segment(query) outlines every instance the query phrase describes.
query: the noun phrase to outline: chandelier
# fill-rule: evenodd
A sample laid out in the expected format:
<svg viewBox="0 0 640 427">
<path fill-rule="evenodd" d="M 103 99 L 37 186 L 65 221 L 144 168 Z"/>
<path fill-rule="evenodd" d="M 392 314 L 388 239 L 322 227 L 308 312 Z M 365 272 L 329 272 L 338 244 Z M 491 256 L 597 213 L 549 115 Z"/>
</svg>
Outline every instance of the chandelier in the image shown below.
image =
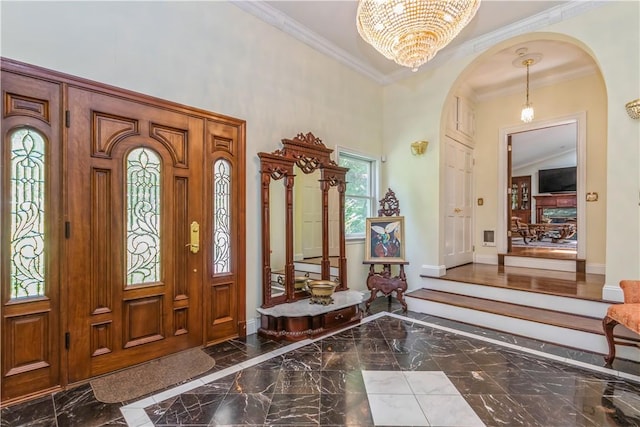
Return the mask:
<svg viewBox="0 0 640 427">
<path fill-rule="evenodd" d="M 358 32 L 363 39 L 387 58 L 403 66 L 409 67 L 415 72 L 419 67 L 433 58 L 437 52 L 452 41 L 474 16 L 480 4 L 480 0 L 359 0 L 356 19 Z"/>
</svg>

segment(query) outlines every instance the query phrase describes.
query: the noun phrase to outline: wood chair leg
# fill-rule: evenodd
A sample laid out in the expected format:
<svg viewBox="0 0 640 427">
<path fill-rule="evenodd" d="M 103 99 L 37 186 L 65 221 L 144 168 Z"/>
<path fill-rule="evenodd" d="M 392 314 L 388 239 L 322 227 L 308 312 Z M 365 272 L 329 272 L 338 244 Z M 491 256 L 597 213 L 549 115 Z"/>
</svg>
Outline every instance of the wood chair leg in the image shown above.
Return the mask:
<svg viewBox="0 0 640 427">
<path fill-rule="evenodd" d="M 603 320 L 603 327 L 609 350 L 608 356 L 605 356 L 606 367 L 611 367 L 612 363 L 615 358 L 616 349 L 613 335 L 613 331 L 614 327 L 619 323 L 607 316 Z"/>
</svg>

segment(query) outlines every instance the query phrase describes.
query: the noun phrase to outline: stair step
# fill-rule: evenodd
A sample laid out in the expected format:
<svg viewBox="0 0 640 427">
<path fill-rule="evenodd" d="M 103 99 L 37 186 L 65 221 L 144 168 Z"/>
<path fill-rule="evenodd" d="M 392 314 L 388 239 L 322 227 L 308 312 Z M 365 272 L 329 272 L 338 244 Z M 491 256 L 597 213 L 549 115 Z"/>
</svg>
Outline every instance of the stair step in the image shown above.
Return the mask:
<svg viewBox="0 0 640 427">
<path fill-rule="evenodd" d="M 523 305 L 486 299 L 449 292 L 426 289 L 419 289 L 406 294 L 406 297 L 414 298 L 488 313 L 569 329 L 605 336 L 602 326 L 602 319 Z M 614 331 L 614 335 L 619 338 L 640 343 L 640 337 L 634 332 L 619 324 Z"/>
</svg>

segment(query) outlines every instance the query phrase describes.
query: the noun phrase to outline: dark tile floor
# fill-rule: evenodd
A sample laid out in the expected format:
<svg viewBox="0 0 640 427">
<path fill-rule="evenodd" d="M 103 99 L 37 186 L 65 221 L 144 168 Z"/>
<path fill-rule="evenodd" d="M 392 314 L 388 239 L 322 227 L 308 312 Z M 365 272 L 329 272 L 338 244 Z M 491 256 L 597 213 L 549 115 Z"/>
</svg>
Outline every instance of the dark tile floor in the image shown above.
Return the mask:
<svg viewBox="0 0 640 427">
<path fill-rule="evenodd" d="M 376 319 L 241 370 L 144 408 L 146 415 L 156 425 L 208 425 L 369 426 L 374 425 L 372 411 L 361 371 L 442 371 L 486 426 L 640 426 L 640 383 L 541 357 L 507 347 L 391 316 L 383 316 Z M 0 413 L 0 426 L 127 426 L 119 405 L 96 402 L 89 384 L 23 404 L 4 408 Z M 425 315 L 408 312 L 405 317 L 433 324 L 599 366 L 603 365 L 602 356 L 578 351 Z M 287 345 L 251 335 L 245 339 L 233 340 L 205 349 L 217 362 L 207 376 Z M 614 369 L 636 375 L 640 375 L 640 363 L 615 361 Z M 397 303 L 388 307 L 386 298 L 379 298 L 372 306 L 372 312 L 399 312 Z"/>
</svg>

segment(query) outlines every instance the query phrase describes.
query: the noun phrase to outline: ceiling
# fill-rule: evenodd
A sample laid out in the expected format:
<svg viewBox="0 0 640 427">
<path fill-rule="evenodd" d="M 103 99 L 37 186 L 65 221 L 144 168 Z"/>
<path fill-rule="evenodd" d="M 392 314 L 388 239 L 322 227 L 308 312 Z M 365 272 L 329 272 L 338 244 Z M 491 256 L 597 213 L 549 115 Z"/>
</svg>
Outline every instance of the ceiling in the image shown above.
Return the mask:
<svg viewBox="0 0 640 427">
<path fill-rule="evenodd" d="M 356 26 L 357 1 L 298 0 L 294 1 L 234 1 L 235 5 L 320 51 L 332 57 L 382 84 L 388 84 L 411 75 L 412 71 L 385 58 L 359 36 Z M 601 2 L 581 1 L 509 1 L 483 0 L 474 18 L 450 44 L 444 48 L 428 63 L 422 66 L 418 73 L 443 64 L 451 58 L 485 50 L 500 41 L 541 28 L 599 6 Z M 510 47 L 483 61 L 465 81 L 478 97 L 490 96 L 497 91 L 502 93 L 517 82 L 521 88 L 525 70 L 512 65 L 513 60 L 517 58 L 516 49 L 524 45 Z M 529 53 L 541 53 L 543 57 L 540 63 L 531 67 L 531 77 L 544 77 L 568 74 L 595 72 L 595 63 L 584 51 L 570 44 L 550 41 L 526 43 Z"/>
<path fill-rule="evenodd" d="M 575 160 L 573 164 L 563 166 L 575 166 L 577 163 L 577 124 L 575 122 L 549 127 L 512 134 L 512 168 L 513 170 L 537 164 L 539 166 L 546 161 L 551 161 L 556 158 L 570 154 L 574 154 Z"/>
<path fill-rule="evenodd" d="M 356 26 L 357 1 L 351 0 L 342 1 L 308 0 L 286 1 L 239 1 L 232 2 L 237 6 L 321 52 L 328 55 L 383 85 L 411 76 L 412 71 L 385 58 L 359 36 Z M 516 52 L 520 48 L 526 48 L 528 54 L 541 54 L 541 60 L 530 67 L 531 89 L 598 72 L 594 61 L 584 50 L 570 43 L 546 39 L 511 45 L 489 57 L 472 63 L 465 77 L 465 87 L 477 101 L 522 91 L 526 73 Z M 443 65 L 450 59 L 481 52 L 504 40 L 542 28 L 600 6 L 602 2 L 577 0 L 563 1 L 522 0 L 517 1 L 483 0 L 474 18 L 449 45 L 444 48 L 428 63 L 421 67 L 418 73 Z M 518 143 L 519 150 L 513 163 L 528 164 L 542 158 L 550 158 L 566 151 L 564 147 L 576 144 L 575 129 L 567 126 L 556 126 L 520 134 L 517 140 L 531 143 Z"/>
</svg>

